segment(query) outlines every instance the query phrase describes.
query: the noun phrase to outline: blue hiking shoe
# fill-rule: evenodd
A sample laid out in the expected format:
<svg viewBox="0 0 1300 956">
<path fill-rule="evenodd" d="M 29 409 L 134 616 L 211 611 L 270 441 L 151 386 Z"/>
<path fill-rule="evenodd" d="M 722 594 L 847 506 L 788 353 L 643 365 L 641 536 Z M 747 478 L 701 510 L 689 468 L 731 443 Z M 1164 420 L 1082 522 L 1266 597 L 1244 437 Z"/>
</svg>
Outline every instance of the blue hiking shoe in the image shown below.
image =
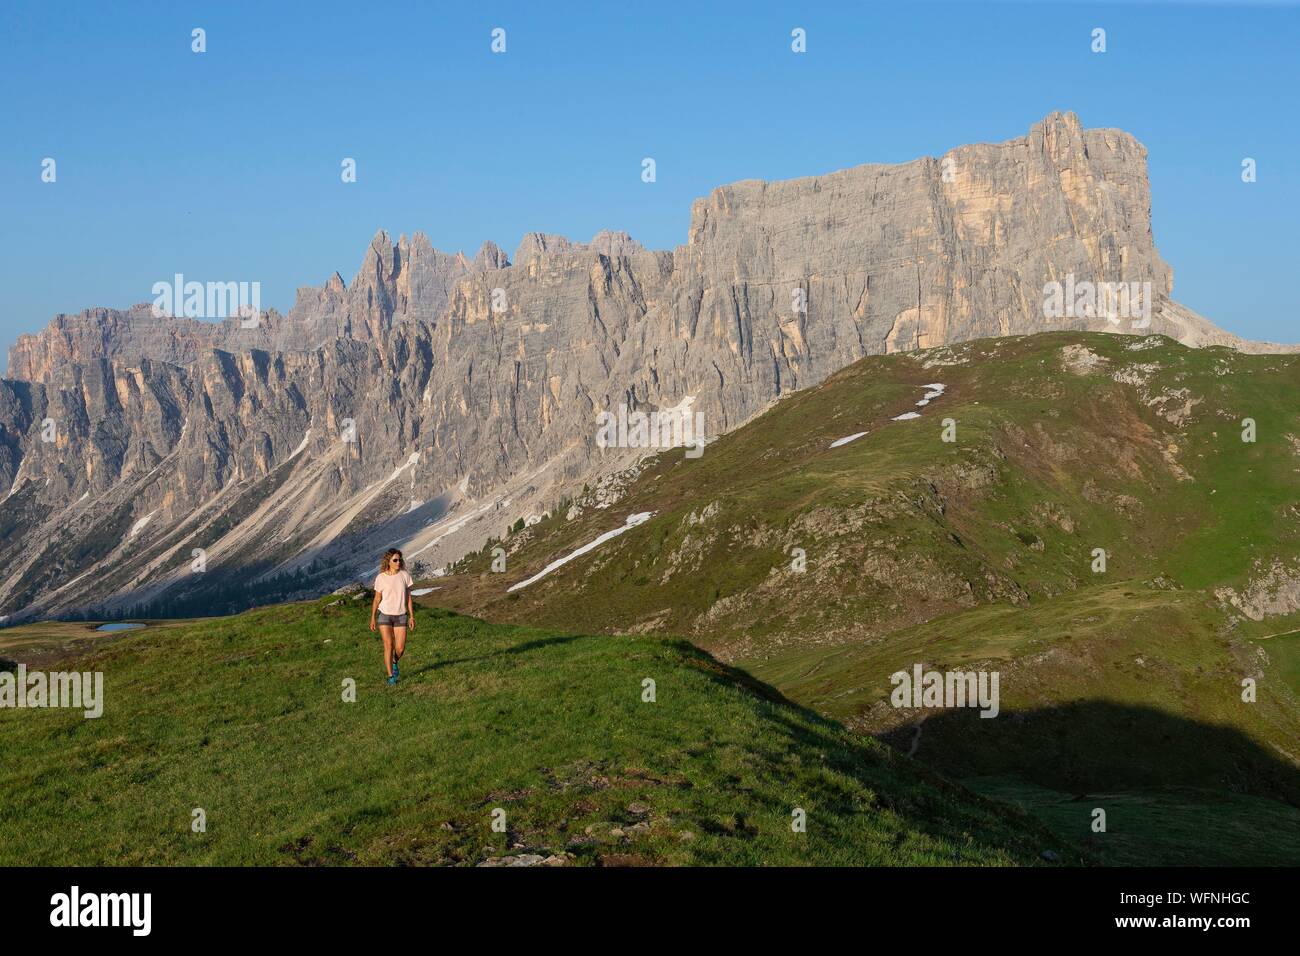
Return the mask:
<svg viewBox="0 0 1300 956">
<path fill-rule="evenodd" d="M 395 679 L 400 677 L 400 673 L 397 661 L 394 661 L 392 668 L 392 677 Z"/>
<path fill-rule="evenodd" d="M 398 680 L 396 676 L 390 676 L 387 681 L 387 684 L 391 686 L 397 684 Z"/>
</svg>

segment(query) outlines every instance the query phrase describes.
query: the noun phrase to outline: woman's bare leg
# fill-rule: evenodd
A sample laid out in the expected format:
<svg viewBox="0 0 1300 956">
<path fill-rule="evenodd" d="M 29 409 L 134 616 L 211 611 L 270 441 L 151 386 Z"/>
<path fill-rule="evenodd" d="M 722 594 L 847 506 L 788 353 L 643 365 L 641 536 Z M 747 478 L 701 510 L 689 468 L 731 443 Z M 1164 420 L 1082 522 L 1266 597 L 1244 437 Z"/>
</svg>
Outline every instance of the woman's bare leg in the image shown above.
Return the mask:
<svg viewBox="0 0 1300 956">
<path fill-rule="evenodd" d="M 394 630 L 392 626 L 387 624 L 379 624 L 379 630 L 382 638 L 384 654 L 385 677 L 391 677 L 394 658 Z M 405 630 L 403 627 L 403 641 Z"/>
<path fill-rule="evenodd" d="M 400 661 L 401 656 L 404 654 L 408 628 L 405 626 L 392 626 L 394 662 Z"/>
</svg>

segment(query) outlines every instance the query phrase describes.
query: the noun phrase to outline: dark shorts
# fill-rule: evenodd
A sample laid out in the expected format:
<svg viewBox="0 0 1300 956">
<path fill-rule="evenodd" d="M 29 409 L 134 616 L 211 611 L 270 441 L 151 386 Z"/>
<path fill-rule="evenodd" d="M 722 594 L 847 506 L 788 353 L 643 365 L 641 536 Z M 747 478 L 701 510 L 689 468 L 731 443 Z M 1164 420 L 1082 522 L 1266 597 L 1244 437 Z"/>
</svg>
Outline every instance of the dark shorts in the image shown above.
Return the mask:
<svg viewBox="0 0 1300 956">
<path fill-rule="evenodd" d="M 408 626 L 408 615 L 404 613 L 396 615 L 391 615 L 379 613 L 376 619 L 378 625 L 387 625 L 399 627 L 404 627 Z"/>
</svg>

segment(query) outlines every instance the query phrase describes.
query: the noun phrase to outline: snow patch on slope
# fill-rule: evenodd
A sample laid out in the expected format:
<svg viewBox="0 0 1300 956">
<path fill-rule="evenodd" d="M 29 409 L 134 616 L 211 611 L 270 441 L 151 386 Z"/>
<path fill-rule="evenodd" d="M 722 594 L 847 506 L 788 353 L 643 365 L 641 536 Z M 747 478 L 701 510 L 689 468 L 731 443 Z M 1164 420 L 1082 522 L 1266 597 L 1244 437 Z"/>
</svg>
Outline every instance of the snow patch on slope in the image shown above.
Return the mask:
<svg viewBox="0 0 1300 956">
<path fill-rule="evenodd" d="M 933 383 L 925 386 L 928 390 L 921 400 L 916 403 L 919 408 L 929 404 L 931 400 L 939 397 L 944 393 L 946 386 L 942 383 Z"/>
<path fill-rule="evenodd" d="M 942 383 L 931 383 L 924 386 L 927 390 L 923 398 L 915 403 L 917 407 L 923 407 L 929 404 L 933 400 L 943 395 L 946 389 L 946 385 Z M 899 421 L 915 419 L 921 417 L 919 413 L 914 411 L 909 411 L 893 417 L 892 420 Z"/>
<path fill-rule="evenodd" d="M 830 448 L 840 447 L 861 437 L 865 436 L 869 432 L 863 431 L 838 439 L 831 443 Z"/>
<path fill-rule="evenodd" d="M 507 592 L 512 592 L 529 586 L 565 564 L 593 550 L 600 545 L 643 523 L 653 517 L 654 512 L 642 512 L 628 516 L 624 525 L 604 533 L 592 541 L 567 555 L 550 563 L 537 574 L 510 587 Z"/>
</svg>

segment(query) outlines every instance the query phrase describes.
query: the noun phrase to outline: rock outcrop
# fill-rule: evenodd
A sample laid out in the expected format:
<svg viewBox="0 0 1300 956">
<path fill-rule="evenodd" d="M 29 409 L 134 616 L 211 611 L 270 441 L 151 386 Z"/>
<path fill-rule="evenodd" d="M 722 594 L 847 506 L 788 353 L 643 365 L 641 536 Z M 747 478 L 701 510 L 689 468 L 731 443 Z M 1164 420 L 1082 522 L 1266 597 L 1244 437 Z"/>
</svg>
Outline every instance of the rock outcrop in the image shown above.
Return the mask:
<svg viewBox="0 0 1300 956">
<path fill-rule="evenodd" d="M 1188 343 L 1248 346 L 1171 300 L 1173 276 L 1153 245 L 1144 148 L 1127 132 L 1082 129 L 1073 114 L 1052 114 L 1017 141 L 960 147 L 943 156 L 777 183 L 747 181 L 721 187 L 693 205 L 687 243 L 672 251 L 646 251 L 625 233 L 601 232 L 588 245 L 541 233 L 526 234 L 511 259 L 489 241 L 472 259 L 432 249 L 427 238 L 375 235 L 351 284 L 336 273 L 319 289 L 302 289 L 287 316 L 265 311 L 255 327 L 154 316 L 149 306 L 58 316 L 44 332 L 19 339 L 0 390 L 0 473 L 6 493 L 0 562 L 0 612 L 18 616 L 150 605 L 180 611 L 204 608 L 204 596 L 237 594 L 248 602 L 336 586 L 393 544 L 435 566 L 479 545 L 525 514 L 549 510 L 565 492 L 629 464 L 642 451 L 598 448 L 596 415 L 621 405 L 647 412 L 686 404 L 702 416 L 709 437 L 733 429 L 788 392 L 811 385 L 866 354 L 913 349 L 980 337 L 1067 328 L 1160 332 Z M 1149 325 L 1094 316 L 1044 319 L 1044 284 L 1071 281 L 1151 284 Z"/>
</svg>

